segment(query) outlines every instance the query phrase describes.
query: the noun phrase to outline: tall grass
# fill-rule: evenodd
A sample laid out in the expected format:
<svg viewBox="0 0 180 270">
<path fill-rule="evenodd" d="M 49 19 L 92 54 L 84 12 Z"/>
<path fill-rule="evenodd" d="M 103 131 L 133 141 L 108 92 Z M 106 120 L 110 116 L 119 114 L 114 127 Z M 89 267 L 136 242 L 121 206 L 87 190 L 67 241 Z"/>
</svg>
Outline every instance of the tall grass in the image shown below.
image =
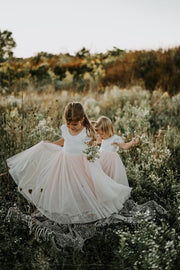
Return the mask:
<svg viewBox="0 0 180 270">
<path fill-rule="evenodd" d="M 12 95 L 0 100 L 0 127 L 1 179 L 0 183 L 1 189 L 0 199 L 2 203 L 1 214 L 1 231 L 0 235 L 2 239 L 0 258 L 4 267 L 15 265 L 13 269 L 56 269 L 57 265 L 67 265 L 68 259 L 71 266 L 75 269 L 86 269 L 85 266 L 88 262 L 98 270 L 101 266 L 105 268 L 106 264 L 110 265 L 108 269 L 176 269 L 180 250 L 178 238 L 179 232 L 179 180 L 180 170 L 178 166 L 180 158 L 180 120 L 179 116 L 180 110 L 180 94 L 171 97 L 165 92 L 155 91 L 151 93 L 138 87 L 134 87 L 129 90 L 121 89 L 115 86 L 107 89 L 101 94 L 92 93 L 80 94 L 67 91 L 42 93 L 42 94 L 22 92 L 16 97 Z M 8 208 L 16 203 L 23 212 L 30 211 L 25 200 L 17 191 L 16 186 L 8 174 L 8 169 L 6 163 L 7 158 L 37 143 L 41 140 L 49 140 L 53 141 L 61 137 L 60 126 L 63 122 L 62 117 L 65 105 L 72 100 L 80 101 L 84 106 L 86 112 L 91 120 L 95 120 L 101 115 L 106 115 L 112 119 L 116 133 L 121 135 L 125 141 L 129 141 L 134 135 L 139 135 L 139 144 L 128 151 L 119 150 L 119 154 L 125 165 L 130 185 L 132 189 L 132 199 L 139 204 L 153 200 L 165 207 L 168 212 L 168 217 L 161 220 L 156 219 L 149 221 L 144 217 L 139 217 L 140 221 L 138 227 L 128 226 L 116 226 L 106 229 L 102 232 L 97 232 L 96 237 L 88 241 L 84 247 L 84 253 L 79 253 L 76 249 L 70 250 L 63 250 L 59 253 L 53 252 L 53 248 L 43 243 L 38 243 L 28 235 L 25 225 L 20 223 L 7 225 L 4 221 Z M 21 257 L 24 251 L 29 266 L 25 267 L 26 263 Z M 19 254 L 15 253 L 15 249 L 19 249 Z M 34 246 L 34 251 L 29 252 Z M 27 247 L 23 244 L 25 240 Z"/>
</svg>

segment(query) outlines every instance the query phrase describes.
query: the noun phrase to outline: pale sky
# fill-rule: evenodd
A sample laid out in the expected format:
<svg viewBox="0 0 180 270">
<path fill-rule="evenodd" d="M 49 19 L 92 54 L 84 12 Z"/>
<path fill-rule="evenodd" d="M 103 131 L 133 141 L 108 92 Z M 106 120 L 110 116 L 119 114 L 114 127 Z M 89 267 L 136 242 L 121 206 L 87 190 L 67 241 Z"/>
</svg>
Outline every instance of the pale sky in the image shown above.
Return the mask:
<svg viewBox="0 0 180 270">
<path fill-rule="evenodd" d="M 162 48 L 166 49 L 180 45 L 180 0 L 0 0 L 0 31 L 7 30 L 13 32 L 13 37 L 18 46 L 13 50 L 16 57 L 31 57 L 42 51 L 54 54 L 67 53 L 74 54 L 84 47 L 88 49 L 93 53 L 98 52 L 104 52 L 111 50 L 115 47 L 125 50 L 145 50 Z"/>
</svg>

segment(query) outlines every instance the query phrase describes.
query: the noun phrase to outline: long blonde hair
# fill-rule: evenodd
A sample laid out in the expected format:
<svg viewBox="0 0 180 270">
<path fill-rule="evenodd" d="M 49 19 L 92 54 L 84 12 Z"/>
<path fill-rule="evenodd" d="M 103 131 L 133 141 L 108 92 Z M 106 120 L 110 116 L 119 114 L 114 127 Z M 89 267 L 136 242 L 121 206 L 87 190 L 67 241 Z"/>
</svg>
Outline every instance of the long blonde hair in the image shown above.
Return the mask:
<svg viewBox="0 0 180 270">
<path fill-rule="evenodd" d="M 66 122 L 70 122 L 75 121 L 75 122 L 82 121 L 82 124 L 86 127 L 86 131 L 88 136 L 93 138 L 94 139 L 96 138 L 96 134 L 94 129 L 92 125 L 88 119 L 87 115 L 85 114 L 84 109 L 81 103 L 77 102 L 71 102 L 66 105 L 64 113 L 64 118 Z"/>
<path fill-rule="evenodd" d="M 105 116 L 102 116 L 98 118 L 95 124 L 95 130 L 98 131 L 96 130 L 101 130 L 107 135 L 110 137 L 114 135 L 114 130 L 112 122 L 109 118 Z"/>
</svg>

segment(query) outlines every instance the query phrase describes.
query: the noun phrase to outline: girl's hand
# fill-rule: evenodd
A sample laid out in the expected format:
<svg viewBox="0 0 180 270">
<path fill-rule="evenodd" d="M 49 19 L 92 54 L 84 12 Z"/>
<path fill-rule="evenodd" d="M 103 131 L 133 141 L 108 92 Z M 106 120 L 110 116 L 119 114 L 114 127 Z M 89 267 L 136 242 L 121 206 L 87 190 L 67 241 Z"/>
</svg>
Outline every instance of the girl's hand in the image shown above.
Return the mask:
<svg viewBox="0 0 180 270">
<path fill-rule="evenodd" d="M 100 136 L 98 134 L 97 136 L 96 143 L 99 144 L 101 144 L 102 140 Z"/>
<path fill-rule="evenodd" d="M 62 138 L 57 141 L 51 142 L 60 146 L 64 146 L 64 138 Z"/>
<path fill-rule="evenodd" d="M 118 146 L 120 145 L 116 142 L 115 142 L 110 145 L 113 145 Z"/>
</svg>

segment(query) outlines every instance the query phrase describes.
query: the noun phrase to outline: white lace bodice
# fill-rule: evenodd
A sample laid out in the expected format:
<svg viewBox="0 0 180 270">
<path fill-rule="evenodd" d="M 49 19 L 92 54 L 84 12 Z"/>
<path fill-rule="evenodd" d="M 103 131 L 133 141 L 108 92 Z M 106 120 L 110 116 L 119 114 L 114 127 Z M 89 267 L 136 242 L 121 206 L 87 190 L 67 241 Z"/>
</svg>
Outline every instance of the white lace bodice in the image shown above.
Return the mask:
<svg viewBox="0 0 180 270">
<path fill-rule="evenodd" d="M 120 136 L 116 135 L 111 136 L 110 138 L 103 140 L 102 141 L 100 149 L 100 151 L 116 152 L 117 152 L 119 148 L 119 146 L 115 145 L 112 144 L 115 143 L 122 143 L 123 141 L 123 140 Z"/>
<path fill-rule="evenodd" d="M 74 154 L 81 154 L 87 147 L 87 143 L 89 143 L 92 139 L 91 137 L 87 136 L 86 130 L 85 126 L 82 130 L 78 135 L 71 135 L 66 125 L 62 125 L 61 127 L 62 135 L 63 139 L 64 137 L 64 145 L 63 149 L 65 153 L 66 152 Z"/>
</svg>

